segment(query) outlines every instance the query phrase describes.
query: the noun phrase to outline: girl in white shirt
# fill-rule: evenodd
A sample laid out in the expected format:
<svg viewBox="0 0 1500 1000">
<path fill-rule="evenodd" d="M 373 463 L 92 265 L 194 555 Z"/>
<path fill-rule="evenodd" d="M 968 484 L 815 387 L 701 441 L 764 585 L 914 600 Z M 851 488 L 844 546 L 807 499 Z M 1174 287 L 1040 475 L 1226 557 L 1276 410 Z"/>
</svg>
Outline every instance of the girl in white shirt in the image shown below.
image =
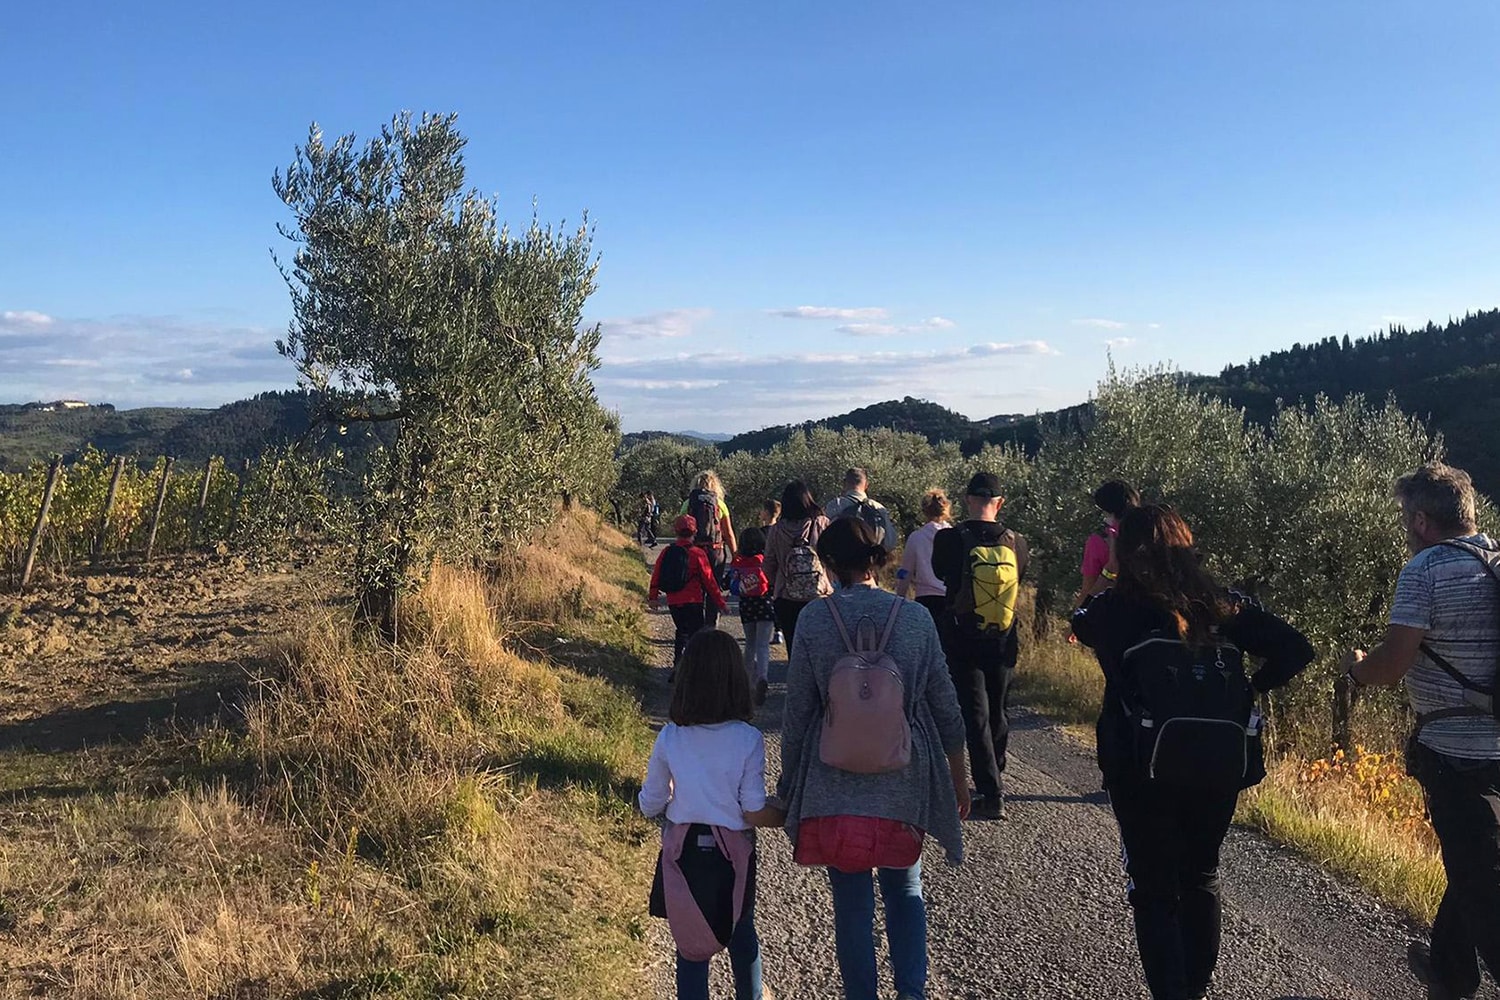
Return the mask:
<svg viewBox="0 0 1500 1000">
<path fill-rule="evenodd" d="M 664 816 L 669 828 L 688 824 L 682 867 L 686 874 L 691 850 L 723 853 L 715 839 L 742 837 L 749 841 L 748 878 L 743 905 L 728 944 L 737 1000 L 762 1000 L 760 947 L 754 924 L 753 826 L 780 826 L 785 813 L 767 802 L 764 785 L 765 755 L 763 734 L 748 722 L 755 712 L 739 643 L 726 632 L 705 629 L 689 640 L 677 669 L 669 715 L 672 721 L 663 727 L 653 748 L 638 802 L 646 817 Z M 678 1000 L 708 1000 L 709 962 L 689 960 L 678 950 L 676 968 Z M 653 889 L 653 913 L 658 908 L 659 885 Z"/>
<path fill-rule="evenodd" d="M 946 587 L 934 572 L 931 563 L 934 537 L 938 531 L 950 527 L 951 502 L 943 490 L 933 488 L 922 497 L 921 509 L 928 522 L 908 536 L 904 551 L 902 563 L 897 575 L 898 583 L 897 592 L 902 596 L 913 597 L 927 608 L 937 621 L 946 603 Z"/>
</svg>

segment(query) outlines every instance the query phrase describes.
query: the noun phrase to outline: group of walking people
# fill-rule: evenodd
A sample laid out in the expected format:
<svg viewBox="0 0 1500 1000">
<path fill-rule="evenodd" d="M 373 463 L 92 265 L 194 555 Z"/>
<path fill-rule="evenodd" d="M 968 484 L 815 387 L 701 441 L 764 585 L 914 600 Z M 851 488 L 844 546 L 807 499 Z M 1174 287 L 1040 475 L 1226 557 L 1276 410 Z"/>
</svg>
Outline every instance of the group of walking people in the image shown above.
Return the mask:
<svg viewBox="0 0 1500 1000">
<path fill-rule="evenodd" d="M 923 524 L 907 538 L 892 592 L 879 585 L 898 540 L 888 512 L 868 496 L 865 471 L 851 468 L 839 499 L 821 508 L 804 482 L 787 483 L 762 541 L 729 553 L 744 610 L 747 572 L 758 629 L 746 628 L 746 649 L 701 619 L 704 601 L 727 607 L 693 511 L 685 510 L 675 527 L 694 582 L 681 593 L 670 547 L 652 569 L 651 601 L 665 595 L 679 629 L 671 716 L 653 750 L 639 806 L 666 823 L 651 912 L 668 918 L 676 944 L 678 997 L 708 997 L 708 959 L 727 946 L 738 1000 L 766 997 L 754 920 L 755 828 L 783 828 L 799 864 L 826 868 L 833 900 L 835 949 L 846 999 L 877 997 L 873 886 L 880 885 L 894 986 L 902 999 L 926 995 L 926 914 L 921 885 L 921 845 L 931 835 L 951 864 L 963 860 L 962 820 L 1004 818 L 1008 696 L 1019 653 L 1016 600 L 1030 560 L 1026 540 L 1002 523 L 1003 489 L 993 474 L 974 475 L 961 498 L 968 518 L 953 524 L 948 497 L 934 489 L 922 499 Z M 1208 575 L 1188 524 L 1167 504 L 1143 503 L 1130 485 L 1115 479 L 1094 492 L 1101 527 L 1086 541 L 1071 636 L 1094 652 L 1105 680 L 1098 727 L 1098 764 L 1119 828 L 1139 956 L 1155 1000 L 1207 997 L 1220 946 L 1219 856 L 1240 792 L 1263 778 L 1258 696 L 1291 681 L 1316 658 L 1312 645 L 1293 626 Z M 1407 755 L 1427 797 L 1450 880 L 1430 941 L 1413 943 L 1407 961 L 1432 999 L 1471 997 L 1480 984 L 1480 962 L 1500 976 L 1500 729 L 1493 697 L 1500 644 L 1500 545 L 1476 530 L 1473 487 L 1462 471 L 1432 464 L 1400 479 L 1396 491 L 1413 556 L 1401 573 L 1387 639 L 1371 653 L 1350 652 L 1343 663 L 1353 684 L 1407 683 L 1419 722 Z M 773 619 L 789 645 L 780 775 L 766 795 L 764 741 L 751 721 L 766 692 L 767 641 Z M 725 507 L 721 535 L 732 539 Z"/>
</svg>

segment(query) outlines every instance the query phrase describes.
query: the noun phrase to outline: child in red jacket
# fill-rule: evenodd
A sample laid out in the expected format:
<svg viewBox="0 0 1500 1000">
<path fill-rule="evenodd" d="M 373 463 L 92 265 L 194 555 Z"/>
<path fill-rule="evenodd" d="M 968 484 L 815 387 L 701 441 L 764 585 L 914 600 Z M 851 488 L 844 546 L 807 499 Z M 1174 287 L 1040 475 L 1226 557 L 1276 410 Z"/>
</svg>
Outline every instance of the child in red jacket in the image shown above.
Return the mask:
<svg viewBox="0 0 1500 1000">
<path fill-rule="evenodd" d="M 708 559 L 702 548 L 693 544 L 698 524 L 692 515 L 681 515 L 674 522 L 676 542 L 662 551 L 653 567 L 648 598 L 652 610 L 657 610 L 663 593 L 675 626 L 674 668 L 689 638 L 705 626 L 705 596 L 717 606 L 720 612 L 727 612 L 727 606 Z"/>
</svg>

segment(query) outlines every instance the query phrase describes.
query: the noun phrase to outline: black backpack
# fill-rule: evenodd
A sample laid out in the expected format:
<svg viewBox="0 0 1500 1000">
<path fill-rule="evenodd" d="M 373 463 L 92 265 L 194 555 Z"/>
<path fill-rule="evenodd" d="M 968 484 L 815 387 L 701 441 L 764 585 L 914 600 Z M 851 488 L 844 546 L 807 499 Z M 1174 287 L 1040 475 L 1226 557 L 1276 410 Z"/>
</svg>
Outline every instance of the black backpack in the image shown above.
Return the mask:
<svg viewBox="0 0 1500 1000">
<path fill-rule="evenodd" d="M 694 544 L 704 547 L 718 547 L 722 545 L 722 527 L 719 515 L 719 497 L 711 491 L 699 488 L 691 492 L 688 499 L 688 513 L 694 517 L 697 524 Z"/>
<path fill-rule="evenodd" d="M 663 593 L 672 594 L 681 591 L 687 587 L 691 579 L 691 566 L 689 553 L 686 545 L 672 544 L 662 554 L 658 572 L 658 587 Z"/>
<path fill-rule="evenodd" d="M 886 526 L 889 520 L 885 512 L 876 506 L 868 499 L 861 499 L 852 495 L 847 494 L 842 498 L 850 502 L 839 514 L 839 518 L 856 518 L 863 521 L 871 530 L 876 542 L 888 549 L 893 548 L 887 536 Z"/>
<path fill-rule="evenodd" d="M 1194 649 L 1170 632 L 1157 630 L 1126 651 L 1123 657 L 1124 708 L 1133 733 L 1137 776 L 1163 784 L 1209 791 L 1237 790 L 1257 783 L 1265 774 L 1254 691 L 1248 680 L 1241 650 L 1216 635 L 1214 645 Z"/>
<path fill-rule="evenodd" d="M 1441 709 L 1419 715 L 1415 723 L 1418 730 L 1430 722 L 1445 718 L 1464 716 L 1492 717 L 1500 722 L 1500 697 L 1496 697 L 1500 684 L 1500 655 L 1497 655 L 1497 672 L 1489 688 L 1478 684 L 1456 668 L 1445 658 L 1436 652 L 1424 641 L 1420 647 L 1429 659 L 1464 689 L 1464 695 L 1468 705 L 1464 707 Z M 1448 540 L 1439 544 L 1458 550 L 1479 560 L 1493 581 L 1500 587 L 1500 549 L 1489 549 L 1462 541 Z"/>
</svg>

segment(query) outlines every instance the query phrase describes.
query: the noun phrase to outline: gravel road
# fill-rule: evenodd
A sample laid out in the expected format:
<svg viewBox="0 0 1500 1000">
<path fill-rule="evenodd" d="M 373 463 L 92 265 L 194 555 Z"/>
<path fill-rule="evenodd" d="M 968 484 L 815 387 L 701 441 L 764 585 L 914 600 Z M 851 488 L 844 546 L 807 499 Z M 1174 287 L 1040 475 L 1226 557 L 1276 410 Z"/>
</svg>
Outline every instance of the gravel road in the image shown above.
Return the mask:
<svg viewBox="0 0 1500 1000">
<path fill-rule="evenodd" d="M 923 875 L 928 905 L 931 1000 L 988 1000 L 992 998 L 1150 998 L 1143 986 L 1124 889 L 1117 832 L 1090 753 L 1040 716 L 1019 707 L 1014 711 L 1005 821 L 966 823 L 966 862 L 953 869 L 933 845 L 924 854 Z M 1252 831 L 1235 828 L 1226 842 L 1222 872 L 1226 904 L 1223 951 L 1210 997 L 1226 1000 L 1400 1000 L 1423 997 L 1406 970 L 1403 952 L 1411 931 L 1396 913 Z M 788 841 L 776 831 L 761 833 L 757 923 L 763 949 L 766 983 L 778 1000 L 833 1000 L 841 995 L 833 950 L 830 896 L 823 872 L 793 865 Z M 773 647 L 771 695 L 756 721 L 766 735 L 768 784 L 778 775 L 785 669 L 784 648 Z M 658 958 L 645 972 L 654 998 L 674 998 L 672 946 L 664 921 L 652 921 L 653 952 Z M 664 711 L 672 638 L 671 618 L 664 612 L 647 616 L 660 666 L 652 712 L 659 720 Z M 715 958 L 714 996 L 733 997 L 726 957 Z M 738 618 L 733 613 L 720 619 L 720 627 L 741 636 Z M 894 998 L 881 942 L 884 989 Z M 1500 993 L 1491 989 L 1480 996 L 1495 1000 Z"/>
</svg>

